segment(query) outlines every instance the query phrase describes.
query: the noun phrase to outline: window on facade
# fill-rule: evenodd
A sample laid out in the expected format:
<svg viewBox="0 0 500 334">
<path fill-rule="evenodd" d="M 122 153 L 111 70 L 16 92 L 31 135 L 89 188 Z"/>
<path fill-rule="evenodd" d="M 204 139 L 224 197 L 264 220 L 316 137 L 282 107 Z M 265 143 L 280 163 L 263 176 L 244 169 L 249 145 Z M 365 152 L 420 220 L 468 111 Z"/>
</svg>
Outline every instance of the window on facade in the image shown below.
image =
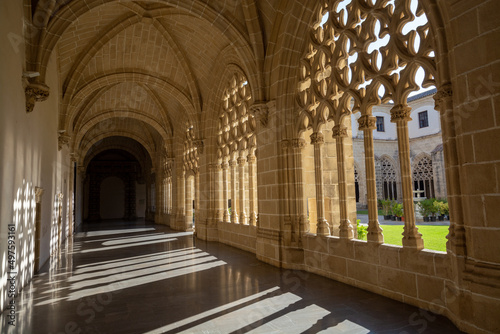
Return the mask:
<svg viewBox="0 0 500 334">
<path fill-rule="evenodd" d="M 356 168 L 354 169 L 355 187 L 356 203 L 359 203 L 360 198 L 359 181 L 359 176 Z"/>
<path fill-rule="evenodd" d="M 376 118 L 376 122 L 377 132 L 385 132 L 384 121 L 384 117 L 382 116 L 377 116 Z"/>
<path fill-rule="evenodd" d="M 432 160 L 426 156 L 421 158 L 419 162 L 413 166 L 413 177 L 415 197 L 435 198 L 434 183 L 434 178 L 433 173 Z"/>
<path fill-rule="evenodd" d="M 427 111 L 423 111 L 418 113 L 419 124 L 419 128 L 429 127 L 428 118 L 428 113 Z"/>
<path fill-rule="evenodd" d="M 397 200 L 397 194 L 396 175 L 396 171 L 393 165 L 387 158 L 383 158 L 380 163 L 381 167 L 382 181 L 382 195 L 384 199 Z"/>
</svg>

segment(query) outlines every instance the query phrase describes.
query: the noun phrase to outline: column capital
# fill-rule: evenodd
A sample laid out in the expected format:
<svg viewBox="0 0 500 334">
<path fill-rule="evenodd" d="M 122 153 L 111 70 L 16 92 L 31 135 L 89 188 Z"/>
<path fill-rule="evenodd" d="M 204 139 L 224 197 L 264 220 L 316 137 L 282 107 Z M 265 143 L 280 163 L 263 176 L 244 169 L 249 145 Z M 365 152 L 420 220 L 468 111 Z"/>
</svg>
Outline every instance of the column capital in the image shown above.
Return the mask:
<svg viewBox="0 0 500 334">
<path fill-rule="evenodd" d="M 228 163 L 229 166 L 232 167 L 236 166 L 237 164 L 238 163 L 234 160 L 229 160 Z"/>
<path fill-rule="evenodd" d="M 196 147 L 199 154 L 203 154 L 204 148 L 204 141 L 201 139 L 195 139 L 197 140 L 193 140 L 193 145 Z"/>
<path fill-rule="evenodd" d="M 35 187 L 35 199 L 36 203 L 40 203 L 41 202 L 41 198 L 44 192 L 44 189 L 40 187 Z"/>
<path fill-rule="evenodd" d="M 71 137 L 70 136 L 65 134 L 65 132 L 59 132 L 58 137 L 58 149 L 59 151 L 62 150 L 63 147 L 68 145 L 70 141 Z"/>
<path fill-rule="evenodd" d="M 247 158 L 247 162 L 250 163 L 255 163 L 256 161 L 256 156 L 252 154 L 250 155 L 248 155 Z"/>
<path fill-rule="evenodd" d="M 376 117 L 375 117 L 371 115 L 362 115 L 358 120 L 359 127 L 357 128 L 361 131 L 372 130 L 376 129 Z"/>
<path fill-rule="evenodd" d="M 48 86 L 43 83 L 35 82 L 37 83 L 28 83 L 25 88 L 26 106 L 26 112 L 32 112 L 34 108 L 36 102 L 41 102 L 46 100 L 50 94 L 50 90 Z"/>
<path fill-rule="evenodd" d="M 336 139 L 339 138 L 343 138 L 348 136 L 347 129 L 348 128 L 342 125 L 338 124 L 332 128 L 332 137 Z"/>
<path fill-rule="evenodd" d="M 268 102 L 262 101 L 255 101 L 250 107 L 250 111 L 254 116 L 257 120 L 259 120 L 262 125 L 262 126 L 267 127 L 268 123 L 268 117 L 269 111 Z"/>
<path fill-rule="evenodd" d="M 440 111 L 442 110 L 440 110 L 443 105 L 443 104 L 447 99 L 451 99 L 453 95 L 452 87 L 451 83 L 447 83 L 440 87 L 440 89 L 434 94 L 433 98 L 435 102 L 435 109 Z"/>
<path fill-rule="evenodd" d="M 245 157 L 241 156 L 237 159 L 237 163 L 241 166 L 244 166 L 247 161 L 247 159 Z"/>
<path fill-rule="evenodd" d="M 410 116 L 412 108 L 405 104 L 398 104 L 393 107 L 390 111 L 391 115 L 391 122 L 406 121 L 406 122 L 411 121 L 411 117 Z"/>
<path fill-rule="evenodd" d="M 324 142 L 324 136 L 322 132 L 315 132 L 310 135 L 311 143 L 312 144 L 323 144 Z"/>
<path fill-rule="evenodd" d="M 70 153 L 70 158 L 71 162 L 77 162 L 79 158 L 79 155 L 76 153 Z"/>
</svg>

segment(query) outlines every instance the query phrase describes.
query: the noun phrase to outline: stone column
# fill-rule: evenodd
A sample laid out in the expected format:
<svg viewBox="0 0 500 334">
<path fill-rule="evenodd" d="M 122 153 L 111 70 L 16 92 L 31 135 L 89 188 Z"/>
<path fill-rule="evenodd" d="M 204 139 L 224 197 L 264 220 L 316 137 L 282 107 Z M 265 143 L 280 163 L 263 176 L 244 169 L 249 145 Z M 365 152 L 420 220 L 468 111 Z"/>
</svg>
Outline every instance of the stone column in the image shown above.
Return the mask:
<svg viewBox="0 0 500 334">
<path fill-rule="evenodd" d="M 248 224 L 247 219 L 247 215 L 245 209 L 245 204 L 246 200 L 245 193 L 245 167 L 247 159 L 243 156 L 243 151 L 241 151 L 240 156 L 237 161 L 239 166 L 239 220 L 240 224 Z"/>
<path fill-rule="evenodd" d="M 364 132 L 365 163 L 365 173 L 366 179 L 367 199 L 369 220 L 368 227 L 367 241 L 381 244 L 384 241 L 382 231 L 378 219 L 377 197 L 376 186 L 375 160 L 374 155 L 373 134 L 373 130 L 376 129 L 376 117 L 369 115 L 363 115 L 358 120 L 359 126 L 359 130 Z"/>
<path fill-rule="evenodd" d="M 185 230 L 188 230 L 192 228 L 193 218 L 193 206 L 192 201 L 193 199 L 192 188 L 190 184 L 190 178 L 186 175 L 184 179 L 185 183 L 184 190 L 185 188 L 185 195 L 184 199 L 185 201 Z"/>
<path fill-rule="evenodd" d="M 236 187 L 236 161 L 232 159 L 229 161 L 229 165 L 231 170 L 231 217 L 231 223 L 238 223 L 238 217 L 236 203 L 237 190 Z"/>
<path fill-rule="evenodd" d="M 354 236 L 354 232 L 353 227 L 348 217 L 348 207 L 346 174 L 345 163 L 344 140 L 347 136 L 347 129 L 345 126 L 337 125 L 333 127 L 333 137 L 336 141 L 337 157 L 338 180 L 339 186 L 340 219 L 339 234 L 340 238 L 345 238 L 352 239 Z"/>
<path fill-rule="evenodd" d="M 447 84 L 440 88 L 434 97 L 435 103 L 435 109 L 440 112 L 443 142 L 443 152 L 445 159 L 445 173 L 447 188 L 447 198 L 449 203 L 450 215 L 450 224 L 447 244 L 447 248 L 452 249 L 454 254 L 464 256 L 466 253 L 464 218 L 461 186 L 458 159 L 458 155 L 456 145 L 456 128 L 455 119 L 453 113 L 453 105 L 452 98 L 453 94 L 451 84 Z"/>
<path fill-rule="evenodd" d="M 195 172 L 194 179 L 194 211 L 195 209 L 194 215 L 194 219 L 193 224 L 196 224 L 197 218 L 198 216 L 198 219 L 201 215 L 200 214 L 200 174 L 199 167 L 197 167 Z M 200 221 L 199 218 L 198 221 Z"/>
<path fill-rule="evenodd" d="M 215 188 L 214 186 L 215 194 L 215 223 L 216 223 L 223 220 L 223 211 L 224 213 L 223 205 L 222 201 L 223 189 L 221 182 L 221 178 L 222 166 L 219 162 L 214 165 L 214 176 Z"/>
<path fill-rule="evenodd" d="M 176 221 L 177 229 L 182 229 L 184 228 L 185 218 L 185 172 L 186 171 L 182 170 L 177 180 L 177 214 Z"/>
<path fill-rule="evenodd" d="M 298 239 L 300 243 L 303 234 L 309 232 L 309 225 L 307 217 L 307 204 L 304 197 L 304 180 L 302 162 L 302 152 L 305 147 L 306 143 L 303 139 L 293 139 L 291 142 L 291 146 L 293 157 L 293 167 L 295 171 L 295 180 L 294 187 L 295 185 L 296 216 L 296 220 L 298 224 Z"/>
<path fill-rule="evenodd" d="M 323 171 L 323 164 L 322 160 L 323 152 L 324 137 L 322 132 L 315 132 L 310 136 L 311 142 L 314 146 L 314 154 L 315 176 L 315 180 L 317 211 L 317 235 L 321 235 L 325 236 L 330 235 L 330 231 L 328 222 L 325 218 L 324 194 Z"/>
<path fill-rule="evenodd" d="M 404 212 L 405 222 L 403 236 L 403 247 L 407 247 L 419 249 L 423 249 L 424 246 L 422 236 L 418 231 L 418 229 L 415 224 L 415 216 L 413 198 L 413 187 L 411 173 L 410 152 L 409 135 L 407 122 L 411 120 L 410 116 L 411 108 L 407 105 L 397 104 L 391 110 L 391 122 L 396 123 L 397 127 L 398 147 L 400 163 L 402 189 L 403 195 L 402 193 Z"/>
<path fill-rule="evenodd" d="M 249 181 L 249 197 L 250 202 L 249 205 L 250 215 L 250 219 L 249 224 L 256 227 L 257 221 L 257 212 L 256 208 L 257 202 L 257 188 L 255 183 L 256 179 L 256 156 L 251 152 L 247 158 L 248 165 Z"/>
<path fill-rule="evenodd" d="M 40 255 L 42 224 L 42 213 L 41 211 L 42 207 L 41 203 L 44 190 L 39 187 L 35 187 L 35 200 L 36 204 L 35 209 L 35 231 L 34 235 L 35 249 L 34 248 L 35 253 L 34 258 L 35 256 L 34 263 L 34 273 L 37 273 L 39 270 L 41 265 L 40 262 Z"/>
<path fill-rule="evenodd" d="M 227 223 L 230 222 L 230 219 L 228 211 L 228 184 L 227 180 L 228 174 L 228 163 L 224 161 L 221 165 L 223 178 L 222 190 L 223 194 L 223 201 L 222 205 L 223 213 L 223 221 Z"/>
</svg>

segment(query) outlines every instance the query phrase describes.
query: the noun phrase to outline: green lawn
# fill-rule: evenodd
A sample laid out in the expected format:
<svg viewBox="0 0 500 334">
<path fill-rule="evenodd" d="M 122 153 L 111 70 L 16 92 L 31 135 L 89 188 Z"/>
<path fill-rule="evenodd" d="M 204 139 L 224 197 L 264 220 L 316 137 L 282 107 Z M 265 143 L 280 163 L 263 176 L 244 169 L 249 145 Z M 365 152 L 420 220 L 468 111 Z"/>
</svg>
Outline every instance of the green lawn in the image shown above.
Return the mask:
<svg viewBox="0 0 500 334">
<path fill-rule="evenodd" d="M 357 210 L 357 214 L 366 214 L 366 215 L 368 214 L 368 210 Z M 383 215 L 383 212 L 380 208 L 378 211 L 378 215 Z"/>
<path fill-rule="evenodd" d="M 446 252 L 446 236 L 448 233 L 448 226 L 431 226 L 426 225 L 417 227 L 422 236 L 424 240 L 424 248 L 427 249 L 441 251 Z M 403 226 L 393 225 L 382 225 L 384 240 L 385 243 L 390 244 L 402 246 L 402 238 Z"/>
</svg>

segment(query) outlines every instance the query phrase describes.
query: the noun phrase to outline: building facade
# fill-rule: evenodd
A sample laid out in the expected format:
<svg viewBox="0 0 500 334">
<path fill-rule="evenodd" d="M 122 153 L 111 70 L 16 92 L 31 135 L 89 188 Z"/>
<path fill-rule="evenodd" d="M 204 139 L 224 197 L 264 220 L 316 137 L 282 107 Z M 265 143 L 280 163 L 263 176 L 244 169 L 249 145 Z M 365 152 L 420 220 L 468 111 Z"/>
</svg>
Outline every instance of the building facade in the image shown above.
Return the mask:
<svg viewBox="0 0 500 334">
<path fill-rule="evenodd" d="M 436 93 L 435 89 L 409 97 L 408 102 L 412 109 L 410 116 L 412 120 L 408 122 L 410 143 L 410 157 L 413 185 L 414 197 L 447 199 L 442 135 L 439 112 L 434 109 L 434 100 L 432 96 Z M 374 107 L 373 114 L 376 118 L 376 128 L 374 132 L 374 146 L 376 177 L 377 198 L 402 201 L 402 194 L 398 149 L 396 125 L 390 122 L 390 109 L 394 106 L 391 104 Z M 366 183 L 363 178 L 366 173 L 364 161 L 365 154 L 363 132 L 355 129 L 360 115 L 351 116 L 351 124 L 353 131 L 353 149 L 356 183 L 356 198 L 357 208 L 367 208 L 367 196 Z"/>
</svg>

